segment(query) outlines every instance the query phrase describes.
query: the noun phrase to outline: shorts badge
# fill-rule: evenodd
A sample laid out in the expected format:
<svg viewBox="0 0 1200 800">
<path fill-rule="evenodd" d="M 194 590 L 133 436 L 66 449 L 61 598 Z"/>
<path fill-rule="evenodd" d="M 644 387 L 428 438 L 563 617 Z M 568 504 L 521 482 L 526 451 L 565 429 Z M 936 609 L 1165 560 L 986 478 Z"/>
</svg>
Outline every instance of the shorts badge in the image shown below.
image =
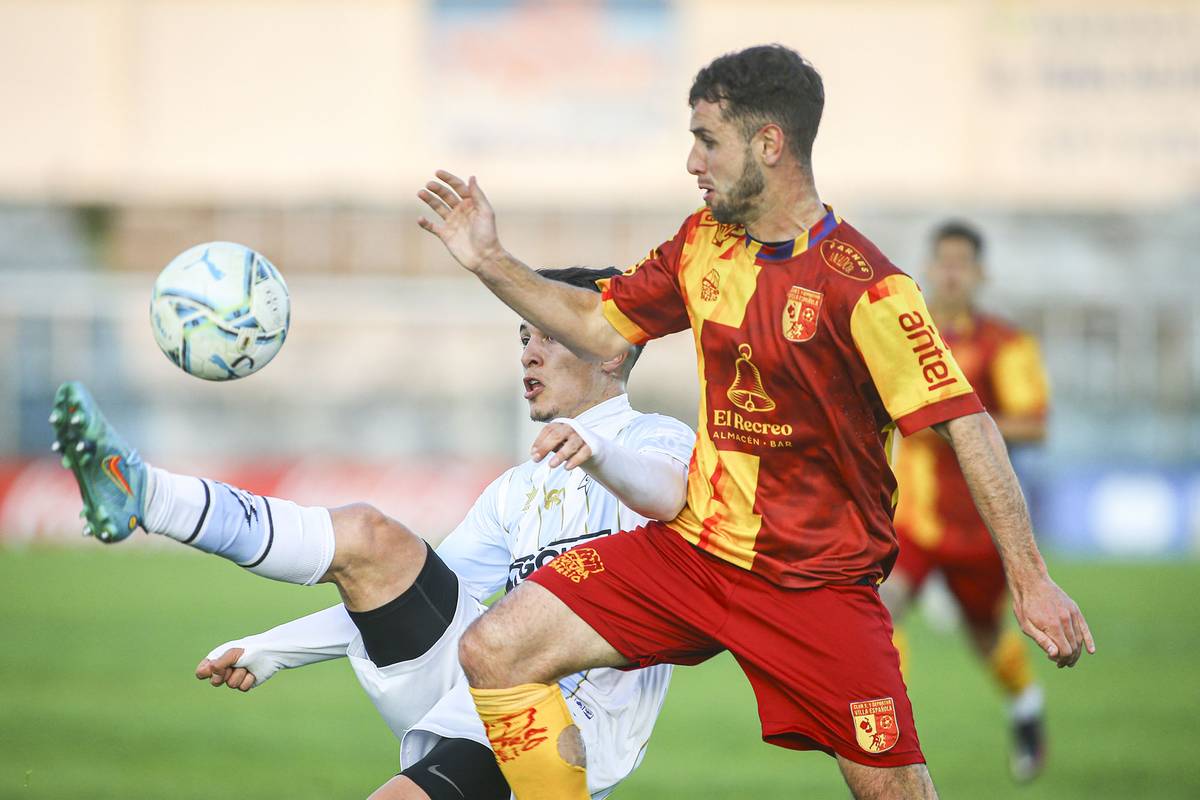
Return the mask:
<svg viewBox="0 0 1200 800">
<path fill-rule="evenodd" d="M 606 571 L 597 551 L 590 547 L 578 547 L 562 554 L 550 561 L 548 566 L 561 574 L 576 584 L 580 583 L 590 575 Z"/>
<path fill-rule="evenodd" d="M 816 334 L 823 294 L 800 286 L 794 286 L 789 289 L 782 317 L 783 334 L 786 339 L 793 342 L 802 342 L 810 340 Z"/>
<path fill-rule="evenodd" d="M 893 698 L 884 698 L 850 703 L 850 709 L 858 745 L 868 753 L 881 753 L 890 749 L 897 743 L 900 733 L 896 717 Z"/>
</svg>

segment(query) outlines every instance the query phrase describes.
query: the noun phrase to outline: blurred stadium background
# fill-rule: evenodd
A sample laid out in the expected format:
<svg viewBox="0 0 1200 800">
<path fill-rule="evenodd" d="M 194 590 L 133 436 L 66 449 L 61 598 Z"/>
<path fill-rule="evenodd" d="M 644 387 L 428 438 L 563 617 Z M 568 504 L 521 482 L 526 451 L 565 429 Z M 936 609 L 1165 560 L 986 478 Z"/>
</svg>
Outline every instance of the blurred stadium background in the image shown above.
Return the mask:
<svg viewBox="0 0 1200 800">
<path fill-rule="evenodd" d="M 323 667 L 284 677 L 249 698 L 214 697 L 190 683 L 189 670 L 211 645 L 333 601 L 332 592 L 270 585 L 168 547 L 78 548 L 77 496 L 69 475 L 48 458 L 50 398 L 60 380 L 81 378 L 150 461 L 316 504 L 369 499 L 436 540 L 455 524 L 484 483 L 525 454 L 534 433 L 519 393 L 517 322 L 416 227 L 416 190 L 438 166 L 477 175 L 497 208 L 504 244 L 534 265 L 629 265 L 670 234 L 699 200 L 685 168 L 688 83 L 698 67 L 721 52 L 772 39 L 800 49 L 824 73 L 829 101 L 814 157 L 822 196 L 920 280 L 929 227 L 949 215 L 977 222 L 989 239 L 986 305 L 1040 335 L 1055 391 L 1048 445 L 1019 459 L 1043 545 L 1094 624 L 1102 652 L 1075 673 L 1048 674 L 1052 762 L 1042 783 L 1018 794 L 1006 781 L 1000 704 L 937 607 L 916 625 L 912 685 L 927 753 L 947 797 L 1200 797 L 1191 730 L 1200 701 L 1196 678 L 1200 515 L 1200 6 L 1193 0 L 826 1 L 608 0 L 556 3 L 514 0 L 5 0 L 0 7 L 0 338 L 0 753 L 0 798 L 360 796 L 388 776 L 395 748 L 345 668 Z M 184 375 L 156 351 L 146 313 L 152 277 L 178 251 L 217 238 L 259 248 L 285 273 L 293 298 L 290 341 L 268 370 L 245 381 L 212 386 Z M 644 768 L 617 797 L 840 797 L 833 764 L 758 744 L 750 696 L 727 661 L 681 673 Z M 691 340 L 684 334 L 650 345 L 631 381 L 635 405 L 694 420 L 696 391 Z"/>
</svg>

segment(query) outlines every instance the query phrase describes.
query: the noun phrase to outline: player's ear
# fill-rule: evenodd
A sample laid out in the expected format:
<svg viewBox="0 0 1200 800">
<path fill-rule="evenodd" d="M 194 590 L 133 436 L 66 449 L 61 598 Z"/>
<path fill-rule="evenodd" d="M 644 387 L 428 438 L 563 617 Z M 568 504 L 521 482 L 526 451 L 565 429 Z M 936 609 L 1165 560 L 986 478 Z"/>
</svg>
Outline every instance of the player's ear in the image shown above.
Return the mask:
<svg viewBox="0 0 1200 800">
<path fill-rule="evenodd" d="M 785 152 L 785 138 L 781 127 L 774 123 L 767 123 L 755 134 L 752 148 L 759 156 L 765 165 L 774 166 L 779 163 Z"/>
<path fill-rule="evenodd" d="M 621 377 L 621 372 L 629 354 L 628 350 L 613 358 L 601 362 L 601 368 L 607 375 L 612 376 Z"/>
</svg>

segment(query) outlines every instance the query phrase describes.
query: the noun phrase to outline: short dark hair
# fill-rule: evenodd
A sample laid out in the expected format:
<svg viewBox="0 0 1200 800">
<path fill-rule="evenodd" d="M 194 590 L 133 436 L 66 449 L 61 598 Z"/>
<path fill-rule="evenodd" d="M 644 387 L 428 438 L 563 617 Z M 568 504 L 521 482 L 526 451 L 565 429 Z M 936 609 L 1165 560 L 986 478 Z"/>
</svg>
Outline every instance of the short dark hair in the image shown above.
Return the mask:
<svg viewBox="0 0 1200 800">
<path fill-rule="evenodd" d="M 542 277 L 600 293 L 601 289 L 595 282 L 622 274 L 620 270 L 614 267 L 597 268 L 576 266 L 561 268 L 544 268 L 536 270 Z M 627 378 L 645 346 L 639 345 L 633 348 L 624 365 L 624 376 Z"/>
<path fill-rule="evenodd" d="M 813 66 L 796 52 L 781 45 L 773 44 L 752 47 L 720 56 L 697 72 L 689 94 L 689 106 L 693 107 L 701 100 L 713 103 L 724 103 L 726 118 L 741 125 L 747 141 L 762 125 L 777 123 L 783 131 L 792 152 L 805 167 L 811 167 L 812 148 L 821 119 L 825 97 L 821 76 Z"/>
<path fill-rule="evenodd" d="M 961 239 L 967 241 L 972 247 L 976 260 L 980 260 L 984 252 L 984 239 L 978 228 L 962 220 L 948 220 L 937 226 L 933 232 L 931 245 L 935 248 L 942 242 L 948 239 Z"/>
</svg>

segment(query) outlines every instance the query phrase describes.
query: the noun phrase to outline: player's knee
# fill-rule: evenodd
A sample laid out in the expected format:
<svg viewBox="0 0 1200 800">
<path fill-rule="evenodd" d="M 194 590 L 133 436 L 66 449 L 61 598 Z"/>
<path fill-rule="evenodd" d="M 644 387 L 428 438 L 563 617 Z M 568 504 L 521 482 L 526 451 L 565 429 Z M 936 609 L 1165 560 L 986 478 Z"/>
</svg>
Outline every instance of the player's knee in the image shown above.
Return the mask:
<svg viewBox="0 0 1200 800">
<path fill-rule="evenodd" d="M 459 660 L 471 686 L 475 688 L 508 688 L 510 684 L 509 679 L 509 671 L 504 668 L 507 656 L 507 637 L 499 630 L 499 626 L 485 614 L 470 625 L 459 639 Z"/>
<path fill-rule="evenodd" d="M 331 512 L 335 533 L 335 561 L 337 566 L 352 567 L 358 562 L 379 565 L 395 560 L 410 561 L 422 557 L 426 548 L 423 541 L 403 525 L 368 503 L 359 503 L 335 509 Z"/>
</svg>

